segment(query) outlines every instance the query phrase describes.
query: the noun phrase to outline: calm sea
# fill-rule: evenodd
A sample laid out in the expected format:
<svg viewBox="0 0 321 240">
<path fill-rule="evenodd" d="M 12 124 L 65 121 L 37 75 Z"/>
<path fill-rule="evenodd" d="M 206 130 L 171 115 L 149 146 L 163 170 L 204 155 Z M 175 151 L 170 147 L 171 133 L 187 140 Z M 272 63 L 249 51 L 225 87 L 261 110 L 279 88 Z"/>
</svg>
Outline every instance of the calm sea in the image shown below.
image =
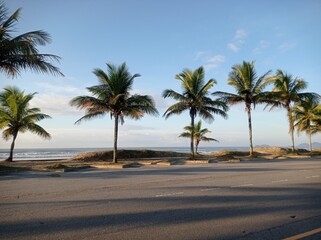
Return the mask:
<svg viewBox="0 0 321 240">
<path fill-rule="evenodd" d="M 44 148 L 40 149 L 14 149 L 14 160 L 37 160 L 60 159 L 65 159 L 70 158 L 78 154 L 86 152 L 101 151 L 112 150 L 112 148 Z M 188 147 L 156 147 L 140 148 L 123 148 L 124 149 L 128 149 L 139 150 L 144 149 L 162 151 L 190 152 Z M 207 153 L 214 152 L 222 150 L 248 150 L 248 147 L 200 147 L 199 150 L 200 153 Z M 5 160 L 9 155 L 9 149 L 0 149 L 0 160 Z"/>
</svg>

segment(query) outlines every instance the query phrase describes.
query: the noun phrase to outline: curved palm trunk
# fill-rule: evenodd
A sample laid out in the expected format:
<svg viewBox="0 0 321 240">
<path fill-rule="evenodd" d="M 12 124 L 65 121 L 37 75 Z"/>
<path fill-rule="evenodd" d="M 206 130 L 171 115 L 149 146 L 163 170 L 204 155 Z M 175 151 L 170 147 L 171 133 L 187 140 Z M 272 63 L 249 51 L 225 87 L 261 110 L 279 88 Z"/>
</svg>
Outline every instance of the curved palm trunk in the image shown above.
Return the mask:
<svg viewBox="0 0 321 240">
<path fill-rule="evenodd" d="M 196 140 L 195 147 L 195 151 L 198 156 L 198 148 L 200 141 Z"/>
<path fill-rule="evenodd" d="M 191 129 L 192 127 L 190 144 L 191 149 L 192 159 L 195 159 L 194 146 L 194 128 L 195 116 L 195 112 L 192 108 L 190 112 L 191 120 Z"/>
<path fill-rule="evenodd" d="M 295 150 L 294 134 L 294 123 L 292 113 L 290 106 L 287 106 L 286 109 L 287 109 L 287 113 L 289 122 L 289 131 L 291 138 L 292 145 L 291 149 L 293 153 Z"/>
<path fill-rule="evenodd" d="M 15 144 L 15 141 L 17 137 L 18 133 L 19 132 L 13 134 L 13 140 L 11 144 L 10 151 L 9 159 L 8 157 L 6 160 L 7 161 L 12 162 L 13 160 L 13 152 Z"/>
<path fill-rule="evenodd" d="M 113 163 L 117 163 L 117 149 L 118 133 L 118 128 L 119 116 L 117 115 L 115 115 L 115 119 L 114 134 L 114 142 L 113 157 Z"/>
<path fill-rule="evenodd" d="M 312 136 L 311 131 L 308 131 L 309 143 L 309 150 L 312 151 Z"/>
<path fill-rule="evenodd" d="M 250 150 L 250 157 L 254 156 L 253 155 L 253 149 L 252 134 L 252 128 L 251 113 L 251 106 L 250 104 L 246 104 L 246 110 L 248 114 L 248 118 L 249 134 Z"/>
</svg>

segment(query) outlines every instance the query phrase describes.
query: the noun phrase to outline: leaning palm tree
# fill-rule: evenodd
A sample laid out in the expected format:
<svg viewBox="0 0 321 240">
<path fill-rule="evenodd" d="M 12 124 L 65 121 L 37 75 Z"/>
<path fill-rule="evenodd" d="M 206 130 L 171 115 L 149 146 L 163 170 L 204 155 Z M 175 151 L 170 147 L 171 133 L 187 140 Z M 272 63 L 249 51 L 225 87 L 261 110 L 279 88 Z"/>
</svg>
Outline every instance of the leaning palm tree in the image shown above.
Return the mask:
<svg viewBox="0 0 321 240">
<path fill-rule="evenodd" d="M 198 113 L 200 117 L 210 122 L 214 120 L 213 114 L 217 114 L 225 118 L 227 118 L 226 112 L 228 109 L 227 105 L 222 101 L 214 100 L 209 97 L 209 89 L 213 87 L 216 83 L 216 80 L 212 79 L 208 80 L 205 84 L 205 74 L 204 69 L 202 66 L 194 71 L 187 69 L 183 70 L 182 73 L 176 75 L 177 80 L 181 81 L 183 93 L 179 93 L 171 89 L 167 89 L 163 91 L 163 97 L 165 98 L 170 97 L 177 101 L 177 102 L 169 107 L 165 112 L 163 116 L 167 119 L 169 117 L 173 115 L 178 115 L 187 110 L 189 113 L 191 120 L 191 124 L 192 129 L 190 142 L 191 152 L 193 160 L 195 156 L 194 149 L 194 124 L 195 118 Z"/>
<path fill-rule="evenodd" d="M 269 78 L 269 82 L 274 82 L 274 87 L 271 94 L 270 103 L 265 107 L 270 107 L 270 110 L 277 108 L 286 108 L 289 125 L 289 133 L 291 137 L 292 147 L 292 151 L 295 152 L 294 131 L 294 121 L 292 112 L 293 104 L 300 102 L 302 99 L 306 99 L 311 98 L 311 99 L 320 97 L 317 93 L 308 92 L 302 93 L 301 91 L 307 88 L 307 82 L 302 79 L 298 77 L 294 78 L 292 75 L 285 73 L 281 70 L 277 70 L 276 76 Z"/>
<path fill-rule="evenodd" d="M 30 94 L 25 95 L 23 91 L 21 91 L 17 88 L 13 87 L 6 87 L 3 92 L 0 93 L 0 129 L 4 129 L 3 132 L 3 138 L 8 141 L 12 137 L 12 141 L 9 158 L 8 157 L 7 161 L 13 161 L 13 153 L 15 142 L 19 132 L 23 133 L 29 131 L 46 139 L 50 139 L 50 134 L 46 131 L 40 126 L 36 124 L 38 121 L 51 117 L 41 113 L 39 108 L 30 108 L 29 105 L 30 102 L 36 93 Z"/>
<path fill-rule="evenodd" d="M 245 110 L 248 115 L 249 138 L 250 148 L 250 156 L 253 156 L 252 124 L 251 116 L 252 104 L 255 109 L 256 104 L 261 103 L 268 101 L 266 97 L 266 92 L 262 92 L 268 83 L 266 79 L 270 72 L 269 71 L 262 75 L 263 76 L 258 77 L 254 67 L 255 63 L 253 62 L 247 62 L 243 61 L 243 63 L 239 65 L 234 65 L 231 72 L 229 73 L 228 84 L 232 86 L 236 89 L 237 94 L 222 92 L 214 92 L 213 95 L 218 96 L 224 101 L 231 105 L 233 105 L 244 102 L 245 104 Z"/>
<path fill-rule="evenodd" d="M 117 152 L 118 130 L 119 121 L 123 125 L 125 116 L 134 119 L 140 119 L 145 113 L 154 115 L 158 115 L 153 99 L 147 95 L 140 95 L 136 94 L 132 95 L 130 93 L 135 78 L 141 76 L 138 74 L 131 75 L 128 70 L 126 63 L 124 63 L 118 67 L 111 64 L 107 64 L 107 73 L 100 69 L 95 69 L 93 72 L 99 80 L 99 85 L 86 88 L 93 96 L 79 96 L 72 99 L 70 104 L 80 109 L 86 109 L 86 113 L 83 117 L 76 121 L 77 124 L 85 120 L 90 120 L 93 118 L 104 116 L 105 114 L 110 113 L 110 116 L 114 118 L 114 139 L 113 162 L 117 164 Z"/>
<path fill-rule="evenodd" d="M 192 129 L 192 126 L 185 126 L 184 129 L 186 131 L 182 133 L 178 136 L 180 137 L 191 138 L 192 132 L 194 132 L 195 150 L 196 154 L 198 154 L 198 148 L 199 144 L 201 141 L 206 142 L 214 141 L 218 142 L 218 140 L 204 136 L 208 133 L 211 133 L 211 131 L 206 128 L 202 129 L 202 122 L 203 121 L 199 120 L 194 127 L 194 129 Z"/>
<path fill-rule="evenodd" d="M 11 33 L 15 32 L 15 26 L 20 16 L 21 9 L 16 10 L 12 15 L 8 16 L 6 7 L 5 7 L 4 3 L 0 4 L 0 70 L 10 77 L 14 77 L 20 73 L 20 70 L 26 69 L 30 69 L 37 72 L 50 73 L 63 76 L 63 75 L 57 67 L 52 64 L 53 61 L 59 62 L 59 57 L 55 55 L 39 53 L 37 47 L 45 45 L 51 41 L 50 35 L 46 32 L 41 30 L 28 32 L 14 37 Z"/>
<path fill-rule="evenodd" d="M 293 118 L 295 123 L 294 125 L 300 133 L 304 131 L 307 135 L 309 139 L 309 150 L 312 151 L 312 135 L 315 134 L 321 130 L 320 127 L 319 123 L 321 119 L 321 106 L 316 98 L 305 98 L 297 104 L 296 104 L 292 110 L 293 114 Z"/>
</svg>

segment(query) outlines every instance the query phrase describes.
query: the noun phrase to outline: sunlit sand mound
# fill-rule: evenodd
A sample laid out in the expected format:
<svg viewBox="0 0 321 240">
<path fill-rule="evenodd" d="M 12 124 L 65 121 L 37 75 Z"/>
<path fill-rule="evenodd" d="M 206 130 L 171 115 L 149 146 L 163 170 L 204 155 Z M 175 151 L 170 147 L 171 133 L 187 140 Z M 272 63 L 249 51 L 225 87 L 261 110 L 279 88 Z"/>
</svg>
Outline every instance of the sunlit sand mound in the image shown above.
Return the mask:
<svg viewBox="0 0 321 240">
<path fill-rule="evenodd" d="M 292 153 L 291 149 L 289 148 L 275 147 L 261 147 L 259 148 L 254 148 L 253 158 L 262 158 L 271 159 L 288 156 L 290 155 L 294 155 L 299 157 L 299 155 L 308 153 L 308 151 L 304 149 L 297 149 L 295 153 Z M 211 153 L 210 156 L 214 156 L 216 159 L 221 160 L 241 159 L 245 159 L 249 157 L 249 151 L 235 151 L 223 150 L 225 151 L 220 151 Z"/>
<path fill-rule="evenodd" d="M 208 154 L 209 156 L 214 157 L 215 157 L 216 160 L 223 161 L 236 159 L 241 156 L 241 157 L 248 156 L 249 156 L 249 151 L 237 151 L 225 150 L 221 150 L 223 151 L 219 151 Z"/>
<path fill-rule="evenodd" d="M 256 148 L 253 150 L 257 153 L 262 154 L 279 155 L 285 155 L 290 153 L 291 151 L 292 150 L 288 148 L 276 147 L 259 147 L 261 148 Z"/>
<path fill-rule="evenodd" d="M 118 150 L 117 155 L 118 159 L 150 159 L 154 158 L 175 157 L 189 157 L 189 154 L 185 153 L 181 153 L 169 151 L 163 151 L 143 150 Z M 94 161 L 111 161 L 113 157 L 113 152 L 111 149 L 110 151 L 88 152 L 79 154 L 69 160 L 76 161 L 81 161 L 85 162 Z"/>
<path fill-rule="evenodd" d="M 313 155 L 321 155 L 321 148 L 316 148 L 318 149 L 312 149 L 314 150 L 310 153 Z"/>
</svg>

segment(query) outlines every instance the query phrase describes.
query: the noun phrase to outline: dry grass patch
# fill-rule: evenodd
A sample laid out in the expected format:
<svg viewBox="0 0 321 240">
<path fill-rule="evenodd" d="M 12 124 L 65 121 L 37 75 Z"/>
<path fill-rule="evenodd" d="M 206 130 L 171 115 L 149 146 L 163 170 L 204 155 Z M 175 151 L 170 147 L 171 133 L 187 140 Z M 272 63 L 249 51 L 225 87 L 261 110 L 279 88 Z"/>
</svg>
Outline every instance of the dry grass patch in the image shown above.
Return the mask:
<svg viewBox="0 0 321 240">
<path fill-rule="evenodd" d="M 144 159 L 162 158 L 173 157 L 189 157 L 190 155 L 186 153 L 181 153 L 170 151 L 164 151 L 142 150 L 118 150 L 117 155 L 119 161 L 131 159 L 135 159 L 141 161 Z M 92 152 L 82 153 L 68 160 L 72 161 L 89 162 L 95 161 L 96 162 L 103 161 L 108 162 L 112 161 L 113 155 L 113 151 L 111 150 L 109 151 Z"/>
</svg>

